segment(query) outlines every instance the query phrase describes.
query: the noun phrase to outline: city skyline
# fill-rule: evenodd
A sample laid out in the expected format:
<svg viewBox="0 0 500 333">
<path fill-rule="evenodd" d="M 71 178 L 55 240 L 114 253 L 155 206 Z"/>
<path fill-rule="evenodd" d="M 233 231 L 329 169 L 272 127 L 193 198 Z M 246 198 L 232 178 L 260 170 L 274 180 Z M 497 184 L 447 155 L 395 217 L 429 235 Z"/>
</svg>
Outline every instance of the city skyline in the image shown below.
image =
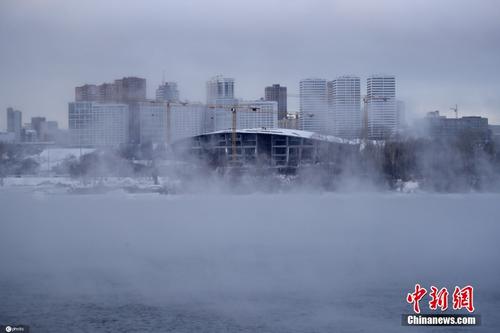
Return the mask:
<svg viewBox="0 0 500 333">
<path fill-rule="evenodd" d="M 453 115 L 449 107 L 458 103 L 461 114 L 481 114 L 497 124 L 500 120 L 500 104 L 497 60 L 500 46 L 494 42 L 500 30 L 499 3 L 491 1 L 422 1 L 417 4 L 387 0 L 373 4 L 369 2 L 321 1 L 272 2 L 264 6 L 258 2 L 238 2 L 216 1 L 208 8 L 198 1 L 168 2 L 149 1 L 147 6 L 138 6 L 132 2 L 83 3 L 14 1 L 0 3 L 0 42 L 4 47 L 0 64 L 3 74 L 0 80 L 0 110 L 10 106 L 23 111 L 28 118 L 43 114 L 65 126 L 67 101 L 71 100 L 74 86 L 90 82 L 105 82 L 108 77 L 137 76 L 148 79 L 148 96 L 153 96 L 165 70 L 166 81 L 177 81 L 183 98 L 203 102 L 205 95 L 204 81 L 220 72 L 237 80 L 236 96 L 251 100 L 263 97 L 263 88 L 276 82 L 288 87 L 289 94 L 298 94 L 298 82 L 305 77 L 323 77 L 330 81 L 339 75 L 348 74 L 359 76 L 363 82 L 370 74 L 389 73 L 398 77 L 400 98 L 405 101 L 409 118 L 437 109 L 446 114 Z M 289 111 L 298 111 L 298 102 L 290 99 Z M 251 15 L 256 15 L 258 24 L 246 23 Z M 5 120 L 1 120 L 0 128 L 6 128 Z"/>
</svg>

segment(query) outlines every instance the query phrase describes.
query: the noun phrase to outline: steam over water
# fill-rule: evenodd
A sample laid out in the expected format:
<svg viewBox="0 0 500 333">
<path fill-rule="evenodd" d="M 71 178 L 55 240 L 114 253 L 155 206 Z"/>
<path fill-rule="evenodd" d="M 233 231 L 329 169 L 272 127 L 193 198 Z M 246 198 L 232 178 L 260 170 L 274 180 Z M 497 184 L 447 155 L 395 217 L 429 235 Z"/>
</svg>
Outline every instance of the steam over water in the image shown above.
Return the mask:
<svg viewBox="0 0 500 333">
<path fill-rule="evenodd" d="M 401 314 L 412 312 L 405 299 L 416 283 L 449 288 L 470 284 L 475 287 L 475 308 L 482 318 L 482 326 L 470 330 L 476 332 L 497 332 L 500 328 L 500 194 L 404 195 L 374 193 L 360 194 L 281 194 L 164 196 L 115 194 L 103 195 L 38 195 L 12 190 L 0 191 L 0 323 L 31 325 L 32 332 L 194 332 L 433 332 L 468 331 L 464 329 L 401 327 Z"/>
</svg>

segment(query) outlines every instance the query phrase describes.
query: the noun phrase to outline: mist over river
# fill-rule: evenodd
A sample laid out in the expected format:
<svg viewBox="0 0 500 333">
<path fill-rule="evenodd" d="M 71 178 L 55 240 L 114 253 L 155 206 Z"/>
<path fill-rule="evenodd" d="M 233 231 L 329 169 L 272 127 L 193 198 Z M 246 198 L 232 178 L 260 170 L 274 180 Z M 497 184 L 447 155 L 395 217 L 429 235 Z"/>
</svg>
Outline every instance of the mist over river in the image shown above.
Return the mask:
<svg viewBox="0 0 500 333">
<path fill-rule="evenodd" d="M 500 194 L 303 193 L 273 194 L 133 195 L 119 192 L 101 195 L 46 194 L 16 189 L 2 189 L 0 196 L 0 324 L 30 325 L 32 332 L 404 332 L 499 332 L 500 326 Z M 475 287 L 474 304 L 482 319 L 481 327 L 459 328 L 401 327 L 401 314 L 411 312 L 411 305 L 406 302 L 406 294 L 413 291 L 415 283 L 449 288 L 471 284 Z"/>
</svg>

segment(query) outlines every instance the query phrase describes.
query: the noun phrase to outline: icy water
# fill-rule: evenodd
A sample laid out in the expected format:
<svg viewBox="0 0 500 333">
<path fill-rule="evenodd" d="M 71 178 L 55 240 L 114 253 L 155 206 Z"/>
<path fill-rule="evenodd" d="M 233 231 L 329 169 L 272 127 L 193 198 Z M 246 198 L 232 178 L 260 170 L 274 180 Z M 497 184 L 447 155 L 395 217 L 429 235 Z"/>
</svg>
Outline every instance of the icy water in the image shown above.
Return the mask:
<svg viewBox="0 0 500 333">
<path fill-rule="evenodd" d="M 293 194 L 210 195 L 176 196 L 111 194 L 103 195 L 49 195 L 11 190 L 0 190 L 0 323 L 31 325 L 31 332 L 453 332 L 498 332 L 500 328 L 500 194 L 401 195 L 386 193 L 346 194 L 297 193 Z M 401 314 L 412 312 L 405 298 L 417 282 L 427 287 L 434 285 L 451 289 L 456 285 L 472 284 L 476 289 L 474 305 L 482 318 L 482 327 L 468 328 L 401 327 Z"/>
</svg>

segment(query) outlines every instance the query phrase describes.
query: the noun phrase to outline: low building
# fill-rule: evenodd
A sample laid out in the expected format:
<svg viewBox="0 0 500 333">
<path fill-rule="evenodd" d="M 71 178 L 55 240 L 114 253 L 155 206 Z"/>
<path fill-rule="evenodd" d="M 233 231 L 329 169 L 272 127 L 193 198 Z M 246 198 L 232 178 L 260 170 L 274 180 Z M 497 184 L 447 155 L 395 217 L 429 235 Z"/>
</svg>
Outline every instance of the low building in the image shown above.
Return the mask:
<svg viewBox="0 0 500 333">
<path fill-rule="evenodd" d="M 244 166 L 255 166 L 289 171 L 305 165 L 330 164 L 334 165 L 341 159 L 346 157 L 348 153 L 355 153 L 359 151 L 359 142 L 326 135 L 322 135 L 307 131 L 280 129 L 243 129 L 236 131 L 236 140 L 234 146 L 232 140 L 233 132 L 229 130 L 223 130 L 197 136 L 179 141 L 174 144 L 174 152 L 178 153 L 180 157 L 190 156 L 196 159 L 201 159 L 213 167 Z M 233 148 L 237 154 L 233 156 Z"/>
<path fill-rule="evenodd" d="M 12 143 L 16 141 L 16 134 L 13 132 L 0 132 L 0 143 Z"/>
<path fill-rule="evenodd" d="M 446 140 L 457 138 L 460 136 L 468 136 L 471 140 L 483 142 L 487 142 L 491 140 L 491 133 L 488 124 L 488 118 L 477 116 L 467 116 L 459 118 L 448 118 L 439 114 L 439 111 L 431 111 L 433 112 L 428 112 L 423 122 L 423 129 L 425 134 L 430 137 L 435 139 Z"/>
</svg>

